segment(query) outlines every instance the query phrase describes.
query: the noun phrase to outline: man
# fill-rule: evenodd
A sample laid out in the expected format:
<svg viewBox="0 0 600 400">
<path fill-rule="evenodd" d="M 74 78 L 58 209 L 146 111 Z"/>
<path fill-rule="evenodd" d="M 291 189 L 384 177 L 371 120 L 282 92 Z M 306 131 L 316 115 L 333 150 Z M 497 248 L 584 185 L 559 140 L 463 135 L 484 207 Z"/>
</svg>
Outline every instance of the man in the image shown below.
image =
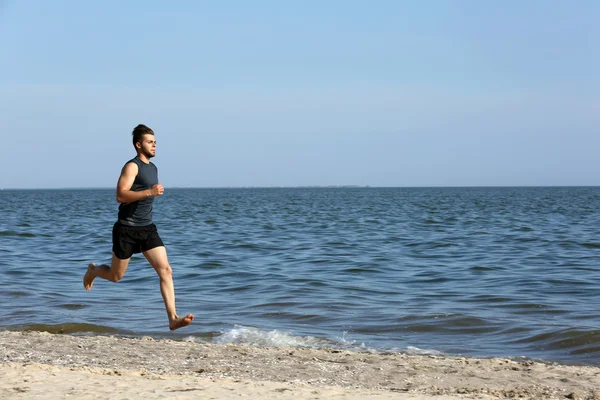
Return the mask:
<svg viewBox="0 0 600 400">
<path fill-rule="evenodd" d="M 113 227 L 112 236 L 113 241 L 111 266 L 90 264 L 83 279 L 84 288 L 90 291 L 96 276 L 113 282 L 117 282 L 122 279 L 127 269 L 132 254 L 142 252 L 157 273 L 160 279 L 160 288 L 168 316 L 170 329 L 174 330 L 190 324 L 194 318 L 191 313 L 184 317 L 179 317 L 176 312 L 172 270 L 169 264 L 165 247 L 152 220 L 152 205 L 154 197 L 164 194 L 164 187 L 159 183 L 157 168 L 150 160 L 156 154 L 156 141 L 152 129 L 141 124 L 133 129 L 133 144 L 138 156 L 126 163 L 122 170 L 117 184 L 116 199 L 119 204 L 118 220 Z"/>
</svg>

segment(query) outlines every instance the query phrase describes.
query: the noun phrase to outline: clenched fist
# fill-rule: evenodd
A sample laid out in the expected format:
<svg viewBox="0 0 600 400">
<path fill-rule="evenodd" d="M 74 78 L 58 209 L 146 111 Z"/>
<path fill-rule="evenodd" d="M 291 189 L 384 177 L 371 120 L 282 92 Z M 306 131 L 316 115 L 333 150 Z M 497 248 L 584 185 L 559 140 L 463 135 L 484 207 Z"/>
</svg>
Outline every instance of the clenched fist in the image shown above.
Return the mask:
<svg viewBox="0 0 600 400">
<path fill-rule="evenodd" d="M 160 196 L 164 193 L 164 189 L 163 185 L 159 183 L 152 186 L 152 187 L 150 190 L 152 196 Z"/>
</svg>

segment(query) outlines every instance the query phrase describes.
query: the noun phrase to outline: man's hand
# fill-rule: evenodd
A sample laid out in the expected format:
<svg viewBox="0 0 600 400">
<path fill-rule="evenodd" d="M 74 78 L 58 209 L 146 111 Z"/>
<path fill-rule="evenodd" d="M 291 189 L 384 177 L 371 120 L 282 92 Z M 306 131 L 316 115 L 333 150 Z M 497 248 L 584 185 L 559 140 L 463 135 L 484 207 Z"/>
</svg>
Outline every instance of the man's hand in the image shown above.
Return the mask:
<svg viewBox="0 0 600 400">
<path fill-rule="evenodd" d="M 152 187 L 150 190 L 151 196 L 157 197 L 155 196 L 160 196 L 164 193 L 164 189 L 163 185 L 159 183 L 152 186 Z"/>
</svg>

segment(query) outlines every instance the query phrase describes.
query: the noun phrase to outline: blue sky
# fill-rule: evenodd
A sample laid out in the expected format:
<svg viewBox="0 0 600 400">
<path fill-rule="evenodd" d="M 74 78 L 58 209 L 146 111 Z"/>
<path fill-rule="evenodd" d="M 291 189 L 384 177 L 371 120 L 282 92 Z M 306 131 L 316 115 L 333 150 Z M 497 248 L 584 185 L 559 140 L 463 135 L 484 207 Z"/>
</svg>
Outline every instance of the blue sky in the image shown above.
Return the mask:
<svg viewBox="0 0 600 400">
<path fill-rule="evenodd" d="M 141 122 L 155 130 L 158 147 L 155 161 L 164 187 L 296 186 L 301 185 L 439 186 L 600 185 L 600 24 L 600 2 L 594 1 L 396 1 L 180 1 L 105 1 L 101 2 L 10 0 L 0 3 L 0 188 L 114 187 L 123 163 L 134 155 L 129 132 Z"/>
</svg>

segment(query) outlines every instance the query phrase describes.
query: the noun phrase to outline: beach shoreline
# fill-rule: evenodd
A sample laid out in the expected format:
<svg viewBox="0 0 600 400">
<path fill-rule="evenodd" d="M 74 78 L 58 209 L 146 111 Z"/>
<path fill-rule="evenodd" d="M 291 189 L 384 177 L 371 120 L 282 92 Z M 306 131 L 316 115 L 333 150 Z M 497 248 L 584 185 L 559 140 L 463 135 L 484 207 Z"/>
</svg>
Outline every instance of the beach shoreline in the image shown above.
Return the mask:
<svg viewBox="0 0 600 400">
<path fill-rule="evenodd" d="M 207 398 L 224 399 L 236 396 L 273 399 L 299 399 L 334 398 L 357 399 L 373 398 L 422 399 L 452 399 L 467 398 L 490 399 L 516 398 L 545 399 L 600 399 L 600 367 L 551 364 L 528 360 L 520 361 L 498 358 L 476 358 L 423 355 L 358 353 L 344 350 L 283 347 L 259 347 L 246 345 L 214 344 L 151 338 L 127 338 L 111 336 L 75 336 L 37 332 L 20 332 L 2 331 L 0 335 L 1 379 L 0 398 L 129 398 L 198 398 L 199 393 Z"/>
</svg>

